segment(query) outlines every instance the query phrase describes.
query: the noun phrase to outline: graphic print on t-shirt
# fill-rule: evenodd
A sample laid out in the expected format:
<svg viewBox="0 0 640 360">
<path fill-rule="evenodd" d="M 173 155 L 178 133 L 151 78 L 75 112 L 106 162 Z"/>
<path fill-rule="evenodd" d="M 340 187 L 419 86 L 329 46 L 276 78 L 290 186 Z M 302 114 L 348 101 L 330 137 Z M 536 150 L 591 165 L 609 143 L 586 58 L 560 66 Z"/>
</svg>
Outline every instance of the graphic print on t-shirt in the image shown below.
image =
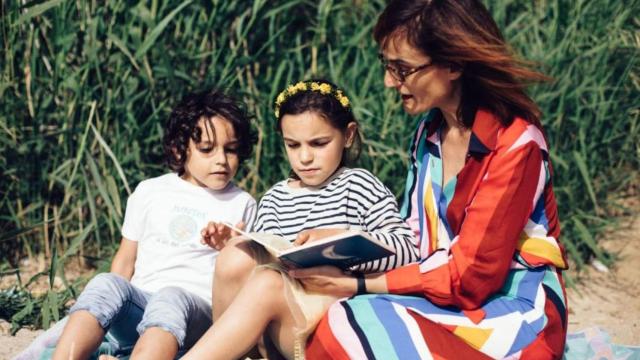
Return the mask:
<svg viewBox="0 0 640 360">
<path fill-rule="evenodd" d="M 176 205 L 171 209 L 169 214 L 170 220 L 168 226 L 168 230 L 170 237 L 166 244 L 175 247 L 197 247 L 198 243 L 194 243 L 193 239 L 198 233 L 198 223 L 202 223 L 205 218 L 205 213 L 197 209 Z"/>
</svg>

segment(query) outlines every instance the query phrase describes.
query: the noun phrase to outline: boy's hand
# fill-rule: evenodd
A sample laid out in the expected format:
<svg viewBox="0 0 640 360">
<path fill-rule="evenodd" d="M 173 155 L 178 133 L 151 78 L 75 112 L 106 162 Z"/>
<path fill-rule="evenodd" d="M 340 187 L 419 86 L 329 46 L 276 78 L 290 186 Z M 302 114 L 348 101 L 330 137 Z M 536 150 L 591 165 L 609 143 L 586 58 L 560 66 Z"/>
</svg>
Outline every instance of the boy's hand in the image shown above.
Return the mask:
<svg viewBox="0 0 640 360">
<path fill-rule="evenodd" d="M 215 222 L 209 222 L 201 231 L 202 238 L 201 239 L 201 243 L 209 246 L 217 250 L 222 250 L 230 238 L 241 235 L 240 234 L 221 223 Z M 245 226 L 244 222 L 240 222 L 234 226 L 243 231 Z"/>
<path fill-rule="evenodd" d="M 324 238 L 341 233 L 346 232 L 346 229 L 338 229 L 327 228 L 323 229 L 311 229 L 300 232 L 297 236 L 293 244 L 297 246 L 301 245 L 307 242 L 318 240 Z"/>
</svg>

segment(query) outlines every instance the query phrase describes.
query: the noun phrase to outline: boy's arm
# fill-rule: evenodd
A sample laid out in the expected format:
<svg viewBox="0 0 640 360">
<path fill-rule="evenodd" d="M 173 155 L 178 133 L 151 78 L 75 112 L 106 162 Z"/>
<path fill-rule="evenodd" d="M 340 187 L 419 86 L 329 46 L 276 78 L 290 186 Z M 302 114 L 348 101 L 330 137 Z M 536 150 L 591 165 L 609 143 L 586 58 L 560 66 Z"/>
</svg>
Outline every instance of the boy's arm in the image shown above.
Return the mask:
<svg viewBox="0 0 640 360">
<path fill-rule="evenodd" d="M 120 246 L 112 261 L 110 272 L 118 274 L 129 280 L 133 276 L 137 254 L 137 250 L 138 242 L 130 240 L 124 237 L 123 236 Z"/>
</svg>

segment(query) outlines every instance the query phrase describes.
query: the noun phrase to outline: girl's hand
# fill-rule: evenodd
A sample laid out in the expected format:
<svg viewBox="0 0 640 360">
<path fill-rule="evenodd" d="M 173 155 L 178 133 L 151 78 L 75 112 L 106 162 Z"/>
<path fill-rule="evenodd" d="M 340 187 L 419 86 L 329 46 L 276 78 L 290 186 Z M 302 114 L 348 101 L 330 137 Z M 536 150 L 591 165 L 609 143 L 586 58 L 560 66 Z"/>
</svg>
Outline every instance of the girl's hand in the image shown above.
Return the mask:
<svg viewBox="0 0 640 360">
<path fill-rule="evenodd" d="M 306 290 L 312 292 L 348 297 L 354 295 L 357 290 L 357 280 L 355 276 L 349 274 L 345 274 L 341 269 L 331 266 L 320 266 L 304 269 L 293 269 L 288 272 L 291 277 L 300 280 Z"/>
<path fill-rule="evenodd" d="M 216 250 L 221 250 L 225 247 L 227 243 L 232 237 L 241 235 L 232 230 L 228 227 L 221 223 L 215 222 L 209 222 L 201 232 L 201 243 L 209 246 Z M 244 222 L 239 222 L 236 226 L 239 230 L 244 230 L 245 225 Z"/>
<path fill-rule="evenodd" d="M 334 235 L 342 233 L 348 231 L 345 229 L 338 229 L 326 228 L 324 229 L 311 229 L 300 232 L 295 240 L 293 244 L 297 246 L 301 245 L 309 241 L 313 241 L 328 237 Z"/>
</svg>

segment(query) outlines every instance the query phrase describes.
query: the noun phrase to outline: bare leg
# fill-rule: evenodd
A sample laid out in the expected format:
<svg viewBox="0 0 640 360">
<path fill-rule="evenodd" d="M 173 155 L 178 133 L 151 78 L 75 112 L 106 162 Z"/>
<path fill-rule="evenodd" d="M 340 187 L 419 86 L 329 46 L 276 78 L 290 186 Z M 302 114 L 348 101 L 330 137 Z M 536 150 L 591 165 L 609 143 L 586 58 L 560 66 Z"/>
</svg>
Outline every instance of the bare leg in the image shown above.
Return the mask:
<svg viewBox="0 0 640 360">
<path fill-rule="evenodd" d="M 130 359 L 134 360 L 143 359 L 163 359 L 170 360 L 174 359 L 178 351 L 178 343 L 174 335 L 158 327 L 151 327 L 144 331 L 144 332 L 137 342 L 134 348 Z"/>
<path fill-rule="evenodd" d="M 62 334 L 52 358 L 54 360 L 67 360 L 86 359 L 97 349 L 105 334 L 105 332 L 95 317 L 85 310 L 81 310 L 71 314 Z"/>
<path fill-rule="evenodd" d="M 235 359 L 240 357 L 254 346 L 265 331 L 269 331 L 279 351 L 288 358 L 293 358 L 294 344 L 294 320 L 284 297 L 284 283 L 281 274 L 271 270 L 263 270 L 256 273 L 250 278 L 234 300 L 224 313 L 182 359 Z"/>
<path fill-rule="evenodd" d="M 217 258 L 212 291 L 212 302 L 213 320 L 216 321 L 233 301 L 236 296 L 240 291 L 256 266 L 258 262 L 254 258 L 254 252 L 250 247 L 252 242 L 236 238 L 230 241 L 228 245 L 223 249 Z"/>
</svg>

